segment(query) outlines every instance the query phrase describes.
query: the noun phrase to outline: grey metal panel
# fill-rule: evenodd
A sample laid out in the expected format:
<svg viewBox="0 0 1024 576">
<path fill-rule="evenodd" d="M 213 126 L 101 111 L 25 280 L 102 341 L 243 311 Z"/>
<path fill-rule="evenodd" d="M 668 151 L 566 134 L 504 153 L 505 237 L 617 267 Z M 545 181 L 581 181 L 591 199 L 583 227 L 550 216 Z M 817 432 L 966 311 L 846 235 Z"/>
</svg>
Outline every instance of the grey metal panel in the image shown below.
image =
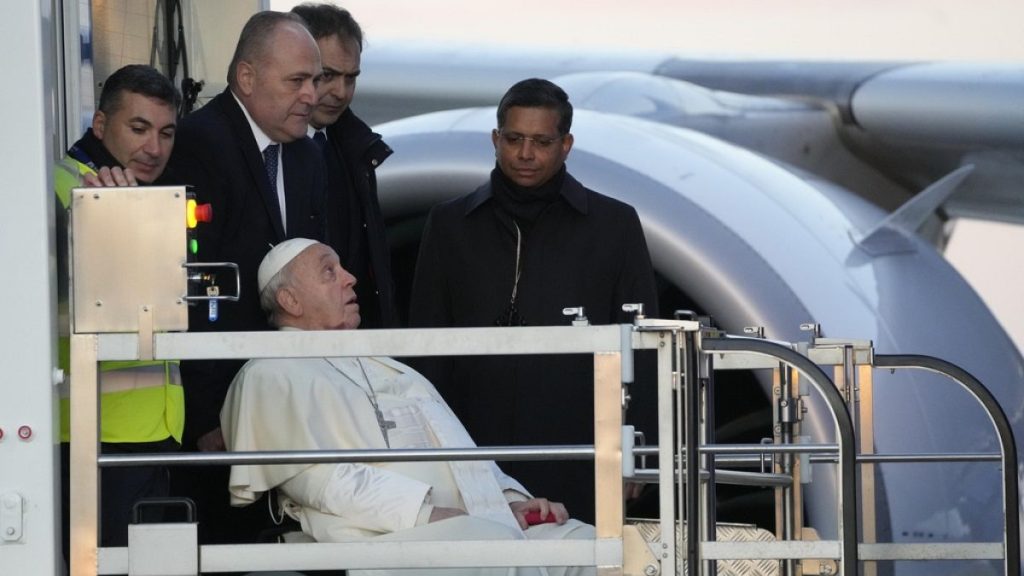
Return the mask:
<svg viewBox="0 0 1024 576">
<path fill-rule="evenodd" d="M 152 318 L 152 331 L 182 331 L 188 328 L 187 308 L 184 298 L 187 293 L 187 276 L 185 268 L 186 234 L 185 220 L 186 192 L 184 186 L 172 187 L 80 188 L 72 190 L 71 208 L 74 292 L 73 313 L 73 329 L 80 333 L 131 332 L 140 330 L 140 310 L 145 309 Z M 180 213 L 180 219 L 166 218 L 173 213 Z M 126 243 L 124 238 L 136 238 L 135 242 Z"/>
</svg>

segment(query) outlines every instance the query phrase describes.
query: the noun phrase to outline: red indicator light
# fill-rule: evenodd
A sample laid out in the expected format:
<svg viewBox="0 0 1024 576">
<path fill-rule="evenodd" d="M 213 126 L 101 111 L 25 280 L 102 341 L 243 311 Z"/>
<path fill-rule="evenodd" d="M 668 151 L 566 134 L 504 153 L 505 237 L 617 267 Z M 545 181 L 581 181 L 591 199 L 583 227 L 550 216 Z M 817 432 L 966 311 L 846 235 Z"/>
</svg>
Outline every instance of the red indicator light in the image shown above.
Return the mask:
<svg viewBox="0 0 1024 576">
<path fill-rule="evenodd" d="M 199 222 L 208 222 L 212 221 L 213 215 L 212 206 L 209 204 L 197 204 L 194 199 L 188 199 L 186 205 L 186 224 L 188 229 L 192 229 L 196 227 Z"/>
<path fill-rule="evenodd" d="M 195 210 L 195 217 L 198 222 L 211 222 L 213 218 L 213 212 L 211 203 L 196 205 Z"/>
</svg>

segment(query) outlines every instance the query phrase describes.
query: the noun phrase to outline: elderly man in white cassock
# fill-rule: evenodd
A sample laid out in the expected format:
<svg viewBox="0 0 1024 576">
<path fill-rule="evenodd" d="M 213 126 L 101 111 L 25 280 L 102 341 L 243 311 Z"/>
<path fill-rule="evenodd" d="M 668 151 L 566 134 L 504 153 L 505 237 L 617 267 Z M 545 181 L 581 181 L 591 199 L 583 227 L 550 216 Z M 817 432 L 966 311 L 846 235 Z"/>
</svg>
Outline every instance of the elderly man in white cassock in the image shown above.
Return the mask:
<svg viewBox="0 0 1024 576">
<path fill-rule="evenodd" d="M 524 487 L 501 471 L 493 461 L 355 464 L 306 464 L 233 466 L 230 477 L 232 504 L 242 507 L 256 500 L 263 491 L 278 488 L 285 512 L 300 522 L 303 531 L 318 541 L 493 539 L 594 539 L 593 527 L 570 518 L 563 504 L 532 497 Z M 220 416 L 227 448 L 235 451 L 473 447 L 474 443 L 432 384 L 412 369 L 388 357 L 260 359 L 248 362 L 233 380 Z M 333 249 L 313 240 L 293 239 L 278 244 L 266 256 L 258 270 L 261 303 L 275 326 L 282 330 L 356 329 L 361 321 L 353 287 L 356 281 L 341 265 Z M 395 574 L 593 574 L 593 568 L 527 567 L 454 570 L 399 570 Z M 533 525 L 527 519 L 538 516 L 548 521 Z"/>
</svg>

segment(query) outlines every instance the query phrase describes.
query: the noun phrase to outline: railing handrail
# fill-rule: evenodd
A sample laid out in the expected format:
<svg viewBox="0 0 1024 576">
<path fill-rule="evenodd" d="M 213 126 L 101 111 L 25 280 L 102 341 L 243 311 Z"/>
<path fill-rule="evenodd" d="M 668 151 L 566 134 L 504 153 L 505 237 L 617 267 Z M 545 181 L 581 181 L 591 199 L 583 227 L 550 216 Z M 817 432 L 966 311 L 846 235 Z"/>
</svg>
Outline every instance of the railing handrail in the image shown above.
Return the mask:
<svg viewBox="0 0 1024 576">
<path fill-rule="evenodd" d="M 1020 528 L 1017 448 L 1012 428 L 1005 413 L 995 397 L 977 378 L 962 368 L 948 361 L 925 355 L 887 355 L 875 354 L 873 366 L 880 368 L 917 368 L 945 375 L 961 385 L 978 400 L 991 419 L 999 440 L 1002 454 L 1002 481 L 1004 492 L 1004 542 L 1006 575 L 1020 575 L 1021 564 L 1020 551 Z"/>
<path fill-rule="evenodd" d="M 773 357 L 795 369 L 811 381 L 824 398 L 834 416 L 839 443 L 839 471 L 840 475 L 839 504 L 841 509 L 839 530 L 842 555 L 841 574 L 858 574 L 857 552 L 858 534 L 856 476 L 856 455 L 853 422 L 844 399 L 827 374 L 807 357 L 784 345 L 763 339 L 744 337 L 717 337 L 701 339 L 701 347 L 705 353 L 733 352 L 758 354 Z"/>
</svg>

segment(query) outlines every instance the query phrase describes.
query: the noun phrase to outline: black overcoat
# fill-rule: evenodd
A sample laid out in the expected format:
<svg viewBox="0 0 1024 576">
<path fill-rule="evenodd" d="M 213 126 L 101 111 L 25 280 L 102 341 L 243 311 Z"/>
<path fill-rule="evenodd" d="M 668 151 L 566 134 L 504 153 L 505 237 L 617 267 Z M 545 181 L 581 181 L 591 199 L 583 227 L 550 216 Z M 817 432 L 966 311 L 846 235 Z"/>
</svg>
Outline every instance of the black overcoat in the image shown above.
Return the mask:
<svg viewBox="0 0 1024 576">
<path fill-rule="evenodd" d="M 631 206 L 587 189 L 567 173 L 559 200 L 552 203 L 539 215 L 521 247 L 522 269 L 518 289 L 518 310 L 525 325 L 569 325 L 572 320 L 561 313 L 564 307 L 583 306 L 591 324 L 629 323 L 633 319 L 620 309 L 623 303 L 643 303 L 652 314 L 657 310 L 655 280 L 639 218 Z M 593 357 L 577 356 L 470 357 L 423 365 L 438 388 L 480 446 L 593 443 Z M 514 231 L 497 213 L 490 182 L 469 195 L 438 205 L 430 212 L 419 252 L 410 305 L 411 327 L 459 327 L 492 326 L 508 305 L 515 276 L 517 240 Z M 556 465 L 545 463 L 502 463 L 502 467 L 537 495 L 564 502 L 574 517 L 593 522 L 593 462 L 576 462 Z"/>
<path fill-rule="evenodd" d="M 362 318 L 361 328 L 398 328 L 399 322 L 389 251 L 377 192 L 376 169 L 392 152 L 391 148 L 348 108 L 337 121 L 326 129 L 329 144 L 327 162 L 329 187 L 327 201 L 327 224 L 329 245 L 337 252 L 344 267 L 357 278 L 356 290 Z"/>
</svg>

